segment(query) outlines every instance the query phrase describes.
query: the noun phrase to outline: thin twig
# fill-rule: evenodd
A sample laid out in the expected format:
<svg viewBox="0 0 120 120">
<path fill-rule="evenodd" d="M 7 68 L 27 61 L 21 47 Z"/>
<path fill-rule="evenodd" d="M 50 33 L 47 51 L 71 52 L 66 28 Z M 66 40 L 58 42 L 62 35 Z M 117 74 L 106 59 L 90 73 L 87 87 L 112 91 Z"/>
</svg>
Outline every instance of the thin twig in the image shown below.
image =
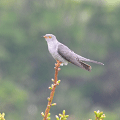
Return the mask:
<svg viewBox="0 0 120 120">
<path fill-rule="evenodd" d="M 50 109 L 54 95 L 57 84 L 57 80 L 58 72 L 60 71 L 60 67 L 59 69 L 61 62 L 57 60 L 57 64 L 55 64 L 55 70 L 54 83 L 52 87 L 51 94 L 50 92 L 50 97 L 48 99 L 48 103 L 47 107 L 45 111 L 45 115 L 43 119 L 43 120 L 47 120 L 47 116 L 50 110 Z"/>
</svg>

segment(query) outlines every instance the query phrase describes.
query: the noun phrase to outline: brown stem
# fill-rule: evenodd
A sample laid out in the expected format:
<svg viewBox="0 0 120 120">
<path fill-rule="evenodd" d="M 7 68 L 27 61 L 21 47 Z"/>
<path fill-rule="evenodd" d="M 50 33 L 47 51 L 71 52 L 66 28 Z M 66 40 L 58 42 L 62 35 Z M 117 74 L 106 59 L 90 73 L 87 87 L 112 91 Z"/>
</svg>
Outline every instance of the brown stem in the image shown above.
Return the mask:
<svg viewBox="0 0 120 120">
<path fill-rule="evenodd" d="M 49 98 L 47 107 L 45 111 L 45 115 L 43 119 L 43 120 L 47 120 L 47 116 L 50 110 L 50 109 L 54 95 L 57 83 L 57 79 L 58 73 L 60 69 L 59 67 L 60 67 L 61 62 L 57 60 L 57 64 L 55 64 L 55 70 L 54 83 L 50 94 L 50 98 Z"/>
</svg>

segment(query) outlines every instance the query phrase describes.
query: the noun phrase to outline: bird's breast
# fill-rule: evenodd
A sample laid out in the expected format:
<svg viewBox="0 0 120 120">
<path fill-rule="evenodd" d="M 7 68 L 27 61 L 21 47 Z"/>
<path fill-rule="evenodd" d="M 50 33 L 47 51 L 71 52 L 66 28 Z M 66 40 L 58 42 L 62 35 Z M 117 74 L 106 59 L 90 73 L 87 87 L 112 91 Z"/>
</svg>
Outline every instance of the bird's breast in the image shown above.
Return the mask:
<svg viewBox="0 0 120 120">
<path fill-rule="evenodd" d="M 53 44 L 49 43 L 51 44 L 48 44 L 48 49 L 51 55 L 55 58 L 58 56 L 57 47 L 57 45 Z"/>
</svg>

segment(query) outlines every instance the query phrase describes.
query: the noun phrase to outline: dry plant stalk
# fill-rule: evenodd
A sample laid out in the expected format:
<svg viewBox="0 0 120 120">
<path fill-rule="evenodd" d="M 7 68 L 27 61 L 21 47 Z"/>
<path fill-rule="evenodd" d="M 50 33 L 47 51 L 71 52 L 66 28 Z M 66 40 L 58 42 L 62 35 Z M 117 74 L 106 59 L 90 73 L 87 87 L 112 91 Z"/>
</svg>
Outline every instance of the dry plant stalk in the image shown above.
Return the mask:
<svg viewBox="0 0 120 120">
<path fill-rule="evenodd" d="M 43 120 L 47 120 L 47 116 L 50 110 L 50 109 L 54 95 L 57 84 L 58 86 L 57 80 L 58 72 L 60 71 L 60 67 L 59 69 L 61 62 L 57 60 L 57 64 L 55 64 L 55 71 L 54 82 L 50 95 L 51 96 L 47 99 L 49 99 L 48 102 L 48 103 L 47 107 L 45 111 L 45 115 L 43 119 Z"/>
</svg>

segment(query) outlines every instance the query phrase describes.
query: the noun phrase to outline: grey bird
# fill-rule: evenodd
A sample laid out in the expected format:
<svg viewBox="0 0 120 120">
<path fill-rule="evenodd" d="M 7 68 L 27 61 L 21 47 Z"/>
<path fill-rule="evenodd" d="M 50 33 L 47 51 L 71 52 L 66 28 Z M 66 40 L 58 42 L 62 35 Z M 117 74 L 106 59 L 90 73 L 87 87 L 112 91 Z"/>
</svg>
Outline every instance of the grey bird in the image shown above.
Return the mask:
<svg viewBox="0 0 120 120">
<path fill-rule="evenodd" d="M 92 67 L 89 65 L 83 62 L 83 61 L 88 62 L 96 63 L 97 64 L 104 65 L 103 63 L 88 59 L 77 54 L 71 50 L 66 46 L 58 41 L 56 38 L 57 37 L 52 34 L 45 34 L 47 35 L 43 36 L 46 40 L 47 41 L 48 49 L 50 53 L 53 57 L 55 60 L 59 60 L 61 63 L 62 61 L 61 66 L 64 65 L 62 64 L 66 65 L 70 62 L 71 63 L 88 71 L 91 71 Z"/>
</svg>

